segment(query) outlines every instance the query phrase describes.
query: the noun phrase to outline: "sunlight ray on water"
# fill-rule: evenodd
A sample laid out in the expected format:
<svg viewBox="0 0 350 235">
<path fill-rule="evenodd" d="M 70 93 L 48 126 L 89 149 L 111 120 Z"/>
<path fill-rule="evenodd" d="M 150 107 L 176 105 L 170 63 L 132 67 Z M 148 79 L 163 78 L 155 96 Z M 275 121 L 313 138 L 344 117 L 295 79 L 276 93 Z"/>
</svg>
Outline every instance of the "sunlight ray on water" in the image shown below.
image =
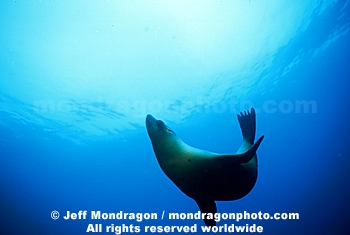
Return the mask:
<svg viewBox="0 0 350 235">
<path fill-rule="evenodd" d="M 1 102 L 0 110 L 5 113 L 8 120 L 2 120 L 2 125 L 12 118 L 24 123 L 28 121 L 41 125 L 47 125 L 49 120 L 73 131 L 91 136 L 103 136 L 143 126 L 145 114 L 150 113 L 163 116 L 166 121 L 180 122 L 201 110 L 199 107 L 243 99 L 252 90 L 264 91 L 256 84 L 273 83 L 298 65 L 305 51 L 313 52 L 312 58 L 349 31 L 349 24 L 344 22 L 329 30 L 334 35 L 321 41 L 318 48 L 299 48 L 294 58 L 282 63 L 284 67 L 279 69 L 280 73 L 269 76 L 271 69 L 277 66 L 276 58 L 290 42 L 302 35 L 314 21 L 320 20 L 317 16 L 324 14 L 339 1 L 230 1 L 192 1 L 102 1 L 97 4 L 90 2 L 61 1 L 23 2 L 8 5 L 8 10 L 0 26 L 6 33 L 1 36 L 2 44 L 0 49 L 3 77 L 0 82 Z M 345 3 L 339 7 L 339 17 L 345 14 L 349 4 Z M 16 106 L 7 107 L 6 102 L 14 102 L 23 107 L 14 110 Z M 23 121 L 21 114 L 29 112 L 32 118 Z M 133 7 L 136 3 L 143 6 Z"/>
</svg>

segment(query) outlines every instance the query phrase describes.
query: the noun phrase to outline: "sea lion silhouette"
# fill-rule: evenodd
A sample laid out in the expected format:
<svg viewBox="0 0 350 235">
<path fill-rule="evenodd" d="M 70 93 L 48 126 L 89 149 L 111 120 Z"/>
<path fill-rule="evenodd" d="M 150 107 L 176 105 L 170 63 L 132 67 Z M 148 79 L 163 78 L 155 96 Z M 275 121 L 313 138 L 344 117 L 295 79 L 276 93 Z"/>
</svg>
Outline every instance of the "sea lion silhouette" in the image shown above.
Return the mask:
<svg viewBox="0 0 350 235">
<path fill-rule="evenodd" d="M 257 159 L 256 152 L 264 136 L 261 136 L 254 144 L 256 125 L 255 111 L 252 107 L 251 111 L 242 112 L 238 117 L 243 137 L 243 142 L 236 154 L 218 154 L 192 147 L 183 142 L 163 121 L 155 119 L 151 114 L 147 115 L 146 120 L 146 125 L 149 136 L 151 140 L 155 155 L 162 170 L 183 193 L 196 201 L 202 213 L 216 213 L 217 210 L 215 201 L 227 201 L 240 199 L 249 193 L 253 188 L 257 179 Z M 215 226 L 216 223 L 214 219 L 204 219 L 206 226 Z"/>
</svg>

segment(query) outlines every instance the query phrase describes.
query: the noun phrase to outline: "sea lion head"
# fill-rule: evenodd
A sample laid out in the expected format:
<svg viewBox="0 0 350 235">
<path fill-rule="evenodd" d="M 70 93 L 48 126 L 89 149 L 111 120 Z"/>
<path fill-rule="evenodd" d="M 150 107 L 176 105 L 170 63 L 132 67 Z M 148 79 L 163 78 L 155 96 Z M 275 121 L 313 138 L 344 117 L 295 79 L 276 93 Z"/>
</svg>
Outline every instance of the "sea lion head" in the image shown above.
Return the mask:
<svg viewBox="0 0 350 235">
<path fill-rule="evenodd" d="M 146 125 L 148 134 L 151 139 L 152 143 L 155 141 L 159 142 L 159 141 L 163 140 L 165 141 L 170 138 L 175 138 L 173 137 L 177 135 L 161 120 L 158 120 L 153 117 L 152 115 L 148 114 L 146 118 Z"/>
<path fill-rule="evenodd" d="M 155 119 L 152 115 L 148 114 L 146 118 L 146 125 L 148 134 L 151 140 L 154 151 L 156 156 L 158 160 L 163 161 L 160 159 L 169 159 L 169 156 L 181 149 L 184 144 L 180 138 L 176 135 L 174 131 L 169 128 L 163 121 Z"/>
</svg>

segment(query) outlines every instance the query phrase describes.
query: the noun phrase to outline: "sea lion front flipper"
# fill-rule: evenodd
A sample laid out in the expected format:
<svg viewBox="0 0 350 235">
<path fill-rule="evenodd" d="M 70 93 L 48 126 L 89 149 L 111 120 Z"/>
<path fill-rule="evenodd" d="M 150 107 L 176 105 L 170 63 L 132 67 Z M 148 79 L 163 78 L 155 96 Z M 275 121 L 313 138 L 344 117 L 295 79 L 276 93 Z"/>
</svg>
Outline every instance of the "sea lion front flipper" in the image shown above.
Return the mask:
<svg viewBox="0 0 350 235">
<path fill-rule="evenodd" d="M 220 155 L 215 158 L 214 157 L 215 161 L 212 161 L 211 164 L 217 164 L 214 166 L 218 166 L 222 167 L 226 165 L 230 165 L 234 164 L 238 165 L 239 164 L 246 163 L 250 162 L 252 158 L 256 155 L 256 152 L 261 143 L 264 138 L 264 136 L 261 136 L 253 145 L 253 146 L 243 153 L 235 154 L 228 154 Z"/>
<path fill-rule="evenodd" d="M 195 200 L 202 214 L 203 213 L 212 213 L 214 218 L 214 214 L 218 211 L 217 210 L 216 204 L 214 200 L 210 200 L 203 199 L 199 200 Z M 206 226 L 216 226 L 216 223 L 214 219 L 207 219 L 207 216 L 205 216 L 204 221 Z"/>
<path fill-rule="evenodd" d="M 261 136 L 247 152 L 243 154 L 241 154 L 242 158 L 242 163 L 246 163 L 250 161 L 255 155 L 257 150 L 260 145 L 260 144 L 264 138 L 264 136 Z"/>
</svg>

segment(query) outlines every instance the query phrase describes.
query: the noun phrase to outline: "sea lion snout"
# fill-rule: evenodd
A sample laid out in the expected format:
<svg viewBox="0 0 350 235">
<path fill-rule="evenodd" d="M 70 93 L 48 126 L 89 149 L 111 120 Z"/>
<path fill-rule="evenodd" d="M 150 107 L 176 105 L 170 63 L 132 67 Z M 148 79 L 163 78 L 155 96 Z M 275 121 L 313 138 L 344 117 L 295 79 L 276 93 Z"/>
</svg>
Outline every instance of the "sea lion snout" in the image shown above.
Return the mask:
<svg viewBox="0 0 350 235">
<path fill-rule="evenodd" d="M 156 119 L 150 114 L 149 113 L 146 117 L 146 123 L 149 122 L 155 121 Z"/>
<path fill-rule="evenodd" d="M 146 126 L 148 134 L 150 135 L 154 126 L 154 124 L 156 120 L 152 115 L 148 114 L 146 118 Z"/>
<path fill-rule="evenodd" d="M 155 124 L 157 120 L 150 114 L 149 113 L 146 117 L 146 125 L 147 129 L 148 129 Z"/>
</svg>

